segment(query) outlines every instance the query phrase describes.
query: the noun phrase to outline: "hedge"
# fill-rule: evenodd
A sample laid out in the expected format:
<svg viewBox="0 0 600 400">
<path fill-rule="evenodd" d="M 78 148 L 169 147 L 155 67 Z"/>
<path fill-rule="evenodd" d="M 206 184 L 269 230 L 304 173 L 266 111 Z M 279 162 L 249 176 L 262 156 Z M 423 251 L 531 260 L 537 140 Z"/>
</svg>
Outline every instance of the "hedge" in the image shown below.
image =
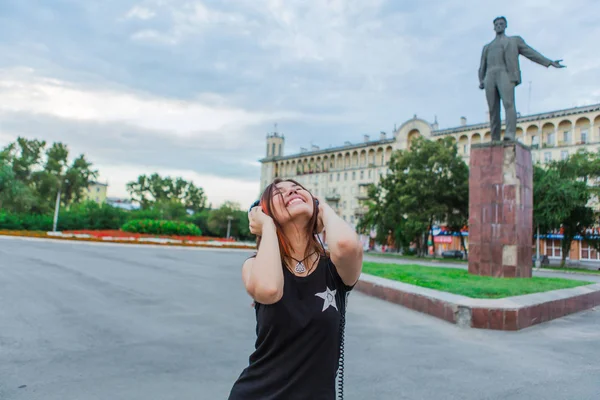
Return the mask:
<svg viewBox="0 0 600 400">
<path fill-rule="evenodd" d="M 167 235 L 192 236 L 201 236 L 202 232 L 196 225 L 189 223 L 178 221 L 143 219 L 142 219 L 140 220 L 133 220 L 124 224 L 121 229 L 127 232 L 148 234 Z"/>
</svg>

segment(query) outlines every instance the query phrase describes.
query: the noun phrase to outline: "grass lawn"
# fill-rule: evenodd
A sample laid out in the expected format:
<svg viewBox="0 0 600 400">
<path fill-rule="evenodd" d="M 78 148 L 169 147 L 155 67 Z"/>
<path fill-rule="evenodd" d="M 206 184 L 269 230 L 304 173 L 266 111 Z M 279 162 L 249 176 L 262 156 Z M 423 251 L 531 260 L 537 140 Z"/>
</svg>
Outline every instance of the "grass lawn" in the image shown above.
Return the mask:
<svg viewBox="0 0 600 400">
<path fill-rule="evenodd" d="M 474 298 L 501 298 L 575 287 L 595 283 L 576 280 L 570 280 L 558 278 L 544 278 L 536 277 L 525 279 L 483 277 L 468 274 L 468 271 L 463 269 L 432 267 L 409 264 L 405 265 L 364 262 L 363 267 L 363 272 L 369 274 L 410 284 Z"/>
<path fill-rule="evenodd" d="M 413 260 L 418 263 L 419 261 L 452 263 L 463 264 L 467 263 L 467 260 L 452 259 L 448 258 L 434 257 L 420 257 L 408 255 L 403 255 L 396 253 L 383 253 L 367 252 L 366 255 L 379 257 L 384 258 L 389 258 L 402 259 Z"/>
</svg>

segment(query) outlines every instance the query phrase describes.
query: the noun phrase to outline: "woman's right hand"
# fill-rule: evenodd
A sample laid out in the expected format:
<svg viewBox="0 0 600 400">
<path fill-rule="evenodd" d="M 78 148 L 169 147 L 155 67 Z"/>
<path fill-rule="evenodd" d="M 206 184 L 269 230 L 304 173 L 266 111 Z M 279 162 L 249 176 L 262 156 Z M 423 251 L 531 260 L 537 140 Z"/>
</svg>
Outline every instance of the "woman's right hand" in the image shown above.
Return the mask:
<svg viewBox="0 0 600 400">
<path fill-rule="evenodd" d="M 251 233 L 258 236 L 262 236 L 263 226 L 268 223 L 273 223 L 272 218 L 265 214 L 260 206 L 252 208 L 249 214 L 249 227 Z"/>
</svg>

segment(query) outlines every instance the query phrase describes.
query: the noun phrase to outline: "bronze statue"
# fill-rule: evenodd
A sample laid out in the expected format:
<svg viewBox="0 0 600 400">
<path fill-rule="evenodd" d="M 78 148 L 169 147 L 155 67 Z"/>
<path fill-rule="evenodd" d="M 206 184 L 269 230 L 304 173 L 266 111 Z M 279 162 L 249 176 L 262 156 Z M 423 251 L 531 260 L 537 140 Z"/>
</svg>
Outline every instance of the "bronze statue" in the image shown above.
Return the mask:
<svg viewBox="0 0 600 400">
<path fill-rule="evenodd" d="M 492 141 L 499 141 L 501 136 L 500 99 L 504 105 L 506 120 L 505 140 L 514 141 L 516 132 L 516 123 L 517 115 L 515 105 L 515 87 L 521 83 L 521 73 L 519 65 L 519 54 L 535 62 L 546 67 L 564 68 L 566 66 L 560 64 L 561 60 L 553 61 L 545 57 L 529 46 L 525 42 L 520 36 L 506 36 L 505 32 L 507 25 L 506 17 L 498 17 L 493 21 L 496 38 L 483 48 L 479 73 L 480 89 L 485 89 L 489 109 Z"/>
</svg>

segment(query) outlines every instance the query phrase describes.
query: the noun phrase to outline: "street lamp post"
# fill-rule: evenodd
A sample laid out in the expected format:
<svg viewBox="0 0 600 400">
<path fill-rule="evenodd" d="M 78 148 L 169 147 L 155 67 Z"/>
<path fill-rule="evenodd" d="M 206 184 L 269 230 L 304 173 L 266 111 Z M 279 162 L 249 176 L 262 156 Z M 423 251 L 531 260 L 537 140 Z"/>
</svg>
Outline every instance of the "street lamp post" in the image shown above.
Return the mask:
<svg viewBox="0 0 600 400">
<path fill-rule="evenodd" d="M 233 216 L 227 216 L 228 223 L 227 232 L 226 238 L 229 239 L 230 235 L 231 227 L 231 221 L 233 220 Z"/>
<path fill-rule="evenodd" d="M 53 222 L 53 232 L 56 232 L 57 228 L 58 215 L 60 206 L 61 186 L 62 185 L 59 185 L 56 198 L 54 215 Z"/>
<path fill-rule="evenodd" d="M 69 182 L 67 178 L 64 178 L 62 182 L 58 185 L 57 197 L 56 198 L 54 215 L 53 222 L 53 232 L 56 232 L 57 228 L 58 217 L 60 206 L 60 199 L 61 195 L 62 185 Z"/>
<path fill-rule="evenodd" d="M 536 264 L 535 262 L 536 269 L 539 269 L 541 265 L 540 254 L 540 241 L 539 224 L 537 227 L 536 253 Z"/>
</svg>

